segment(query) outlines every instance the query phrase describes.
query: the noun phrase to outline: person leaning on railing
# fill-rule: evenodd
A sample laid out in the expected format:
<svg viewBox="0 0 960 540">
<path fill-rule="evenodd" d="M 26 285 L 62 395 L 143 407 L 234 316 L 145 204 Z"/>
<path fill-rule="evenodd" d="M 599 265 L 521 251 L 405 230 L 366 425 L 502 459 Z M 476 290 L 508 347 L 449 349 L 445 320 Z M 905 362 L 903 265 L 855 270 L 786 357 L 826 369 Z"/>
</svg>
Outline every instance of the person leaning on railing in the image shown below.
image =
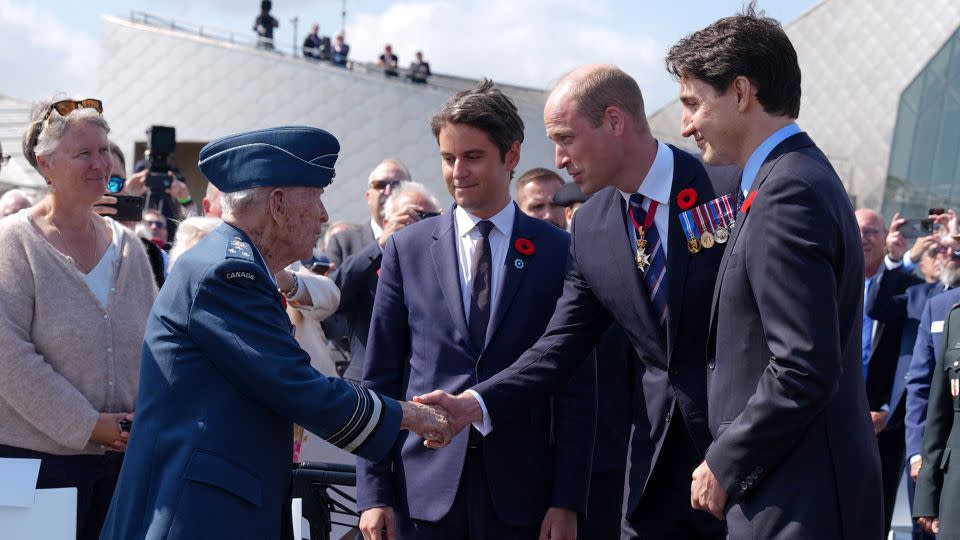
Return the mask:
<svg viewBox="0 0 960 540">
<path fill-rule="evenodd" d="M 78 539 L 97 539 L 115 487 L 128 438 L 120 422 L 132 420 L 139 380 L 140 353 L 147 316 L 157 291 L 142 243 L 114 220 L 94 214 L 93 205 L 105 191 L 112 161 L 100 100 L 86 99 L 40 102 L 23 139 L 23 154 L 47 182 L 48 192 L 40 202 L 0 221 L 0 412 L 0 457 L 42 459 L 37 488 L 76 487 Z"/>
</svg>

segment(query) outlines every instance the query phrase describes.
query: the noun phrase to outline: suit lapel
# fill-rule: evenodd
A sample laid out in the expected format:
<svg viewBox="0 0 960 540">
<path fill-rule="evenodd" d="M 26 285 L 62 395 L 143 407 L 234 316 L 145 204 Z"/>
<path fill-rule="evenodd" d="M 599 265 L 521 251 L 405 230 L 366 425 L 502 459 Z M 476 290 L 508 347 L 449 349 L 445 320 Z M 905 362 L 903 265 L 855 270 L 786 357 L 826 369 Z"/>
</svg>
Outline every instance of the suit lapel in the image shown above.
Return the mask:
<svg viewBox="0 0 960 540">
<path fill-rule="evenodd" d="M 492 315 L 492 319 L 488 329 L 486 343 L 490 342 L 503 321 L 521 284 L 527 274 L 534 271 L 536 253 L 528 257 L 519 255 L 514 247 L 517 238 L 525 238 L 532 241 L 535 246 L 535 234 L 529 225 L 532 219 L 524 214 L 520 209 L 516 207 L 512 234 L 507 247 L 506 256 L 503 262 L 503 279 L 499 295 L 496 302 L 496 310 Z M 514 262 L 519 259 L 525 262 L 523 268 L 518 268 Z"/>
<path fill-rule="evenodd" d="M 671 146 L 674 161 L 672 185 L 669 202 L 668 239 L 669 250 L 667 257 L 668 303 L 669 307 L 667 337 L 666 341 L 668 358 L 672 351 L 678 330 L 682 305 L 683 294 L 687 271 L 692 255 L 687 248 L 687 240 L 679 224 L 679 218 L 680 210 L 676 203 L 677 197 L 680 191 L 694 184 L 695 176 L 692 172 L 681 168 L 681 164 L 676 158 L 676 153 Z"/>
<path fill-rule="evenodd" d="M 759 170 L 756 178 L 751 187 L 751 192 L 759 190 L 779 159 L 788 153 L 805 146 L 812 146 L 813 142 L 804 131 L 788 138 L 775 147 L 768 156 Z M 711 334 L 713 327 L 713 321 L 716 314 L 716 310 L 723 277 L 728 263 L 728 258 L 733 251 L 745 221 L 749 216 L 749 211 L 745 214 L 737 215 L 736 222 L 720 263 L 718 274 L 715 284 L 711 307 Z M 731 196 L 736 198 L 736 190 Z M 739 184 L 734 189 L 740 189 Z"/>
<path fill-rule="evenodd" d="M 472 350 L 461 291 L 457 247 L 457 241 L 455 229 L 453 222 L 453 212 L 451 211 L 438 218 L 437 226 L 434 232 L 435 241 L 431 247 L 431 254 L 433 258 L 439 285 L 444 298 L 444 304 L 448 309 L 452 320 L 456 329 L 463 339 L 465 346 Z M 480 351 L 473 351 L 476 355 Z"/>
</svg>

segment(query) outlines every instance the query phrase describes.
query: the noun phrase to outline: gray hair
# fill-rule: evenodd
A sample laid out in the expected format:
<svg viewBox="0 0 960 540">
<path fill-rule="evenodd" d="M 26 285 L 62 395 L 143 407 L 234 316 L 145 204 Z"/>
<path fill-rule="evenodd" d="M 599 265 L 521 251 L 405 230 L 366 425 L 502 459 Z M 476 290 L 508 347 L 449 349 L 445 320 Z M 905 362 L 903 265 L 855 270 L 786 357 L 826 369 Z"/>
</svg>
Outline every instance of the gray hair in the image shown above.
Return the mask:
<svg viewBox="0 0 960 540">
<path fill-rule="evenodd" d="M 69 126 L 85 123 L 89 123 L 99 126 L 109 133 L 110 129 L 102 114 L 91 108 L 78 108 L 63 117 L 51 106 L 61 99 L 55 97 L 38 102 L 34 107 L 31 114 L 31 121 L 23 137 L 22 144 L 23 154 L 31 165 L 40 173 L 37 156 L 46 157 L 54 153 L 61 142 Z"/>
<path fill-rule="evenodd" d="M 222 224 L 222 220 L 218 218 L 208 217 L 195 217 L 184 219 L 178 226 L 174 241 L 169 253 L 169 268 L 172 269 L 173 265 L 180 256 L 199 242 L 204 237 Z"/>
<path fill-rule="evenodd" d="M 375 175 L 383 169 L 390 168 L 394 168 L 400 171 L 402 178 L 395 178 L 398 180 L 405 181 L 409 181 L 412 177 L 410 172 L 406 165 L 398 159 L 394 158 L 387 158 L 378 164 L 371 172 L 368 177 L 368 184 L 374 180 Z"/>
<path fill-rule="evenodd" d="M 274 189 L 270 187 L 255 187 L 228 193 L 222 192 L 220 202 L 223 214 L 230 214 L 232 215 L 241 214 L 247 211 L 253 206 L 263 202 L 267 194 Z"/>
<path fill-rule="evenodd" d="M 397 187 L 392 190 L 390 195 L 384 203 L 384 215 L 389 216 L 394 212 L 397 202 L 402 196 L 412 194 L 417 194 L 427 199 L 433 206 L 435 211 L 440 209 L 439 202 L 436 197 L 431 194 L 422 183 L 411 181 L 405 181 L 400 183 Z"/>
</svg>

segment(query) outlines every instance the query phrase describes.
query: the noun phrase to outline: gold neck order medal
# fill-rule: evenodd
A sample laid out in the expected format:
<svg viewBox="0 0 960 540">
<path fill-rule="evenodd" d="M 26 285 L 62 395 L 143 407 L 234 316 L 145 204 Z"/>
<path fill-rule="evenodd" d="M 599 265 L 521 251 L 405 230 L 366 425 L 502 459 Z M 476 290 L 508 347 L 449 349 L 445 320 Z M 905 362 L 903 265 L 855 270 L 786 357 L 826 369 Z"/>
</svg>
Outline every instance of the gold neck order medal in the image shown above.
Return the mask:
<svg viewBox="0 0 960 540">
<path fill-rule="evenodd" d="M 645 236 L 645 231 L 643 227 L 638 227 L 637 232 L 636 249 L 635 261 L 638 269 L 643 273 L 650 267 L 651 261 L 651 257 L 645 250 L 647 243 Z"/>
</svg>

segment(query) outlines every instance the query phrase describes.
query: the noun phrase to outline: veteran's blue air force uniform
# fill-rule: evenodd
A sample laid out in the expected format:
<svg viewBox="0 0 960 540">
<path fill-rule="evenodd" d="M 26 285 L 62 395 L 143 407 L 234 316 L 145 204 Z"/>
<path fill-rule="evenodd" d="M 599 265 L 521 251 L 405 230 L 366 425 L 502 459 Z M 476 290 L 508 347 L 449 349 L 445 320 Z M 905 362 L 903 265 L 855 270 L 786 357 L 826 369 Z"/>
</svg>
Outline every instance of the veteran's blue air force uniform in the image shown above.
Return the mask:
<svg viewBox="0 0 960 540">
<path fill-rule="evenodd" d="M 260 253 L 243 231 L 225 223 L 182 256 L 157 298 L 146 330 L 135 422 L 121 475 L 101 537 L 105 540 L 229 538 L 276 539 L 288 528 L 292 453 L 292 422 L 296 422 L 340 447 L 369 459 L 382 459 L 396 439 L 402 414 L 397 402 L 341 380 L 328 378 L 311 368 L 308 355 L 296 343 L 277 288 Z M 314 128 L 280 128 L 247 133 L 215 141 L 201 150 L 201 171 L 225 193 L 258 186 L 325 186 L 330 182 L 339 145 L 333 136 Z"/>
</svg>

